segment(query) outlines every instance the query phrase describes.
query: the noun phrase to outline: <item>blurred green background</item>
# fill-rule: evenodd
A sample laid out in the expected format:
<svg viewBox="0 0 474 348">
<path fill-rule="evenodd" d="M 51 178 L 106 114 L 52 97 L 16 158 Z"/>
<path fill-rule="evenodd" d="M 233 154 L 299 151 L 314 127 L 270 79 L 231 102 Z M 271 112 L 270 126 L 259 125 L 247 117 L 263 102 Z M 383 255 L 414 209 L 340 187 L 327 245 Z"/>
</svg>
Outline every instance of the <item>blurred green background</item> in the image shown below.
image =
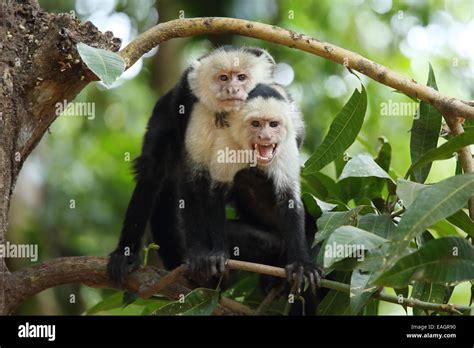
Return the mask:
<svg viewBox="0 0 474 348">
<path fill-rule="evenodd" d="M 187 64 L 212 48 L 223 44 L 252 45 L 267 48 L 279 63 L 287 63 L 284 78 L 295 74 L 289 89 L 305 114 L 306 132 L 305 152 L 307 156 L 322 140 L 331 121 L 358 85 L 358 80 L 339 65 L 303 52 L 244 37 L 219 35 L 174 40 L 165 43 L 137 63 L 109 91 L 99 83 L 90 84 L 74 101 L 94 103 L 95 117 L 59 117 L 25 164 L 15 189 L 8 238 L 11 242 L 39 244 L 39 262 L 59 256 L 88 255 L 106 255 L 115 248 L 127 204 L 133 188 L 131 161 L 139 154 L 146 123 L 156 100 L 172 87 Z M 40 0 L 41 6 L 51 12 L 74 12 L 83 21 L 90 20 L 102 31 L 111 30 L 126 43 L 155 24 L 182 17 L 223 16 L 242 18 L 276 25 L 310 35 L 356 52 L 422 83 L 426 83 L 429 63 L 434 67 L 440 92 L 466 100 L 474 99 L 474 44 L 474 0 L 435 1 L 349 0 L 306 1 L 284 0 L 208 0 L 134 0 Z M 361 137 L 349 150 L 350 155 L 377 151 L 378 137 L 385 136 L 393 147 L 392 166 L 399 173 L 404 173 L 410 165 L 409 138 L 412 115 L 387 116 L 380 113 L 384 103 L 413 102 L 408 98 L 359 74 L 368 90 L 369 106 Z M 66 285 L 45 291 L 33 297 L 19 309 L 18 314 L 80 314 L 113 291 L 93 289 L 76 285 Z M 435 182 L 454 174 L 455 160 L 435 162 L 427 182 Z M 455 303 L 465 301 L 468 285 L 458 287 L 451 301 Z M 400 306 L 384 304 L 380 314 L 405 313 Z M 29 265 L 29 261 L 9 259 L 9 267 L 13 270 Z M 323 170 L 334 178 L 334 169 L 331 165 Z M 72 293 L 76 301 L 70 301 Z"/>
</svg>

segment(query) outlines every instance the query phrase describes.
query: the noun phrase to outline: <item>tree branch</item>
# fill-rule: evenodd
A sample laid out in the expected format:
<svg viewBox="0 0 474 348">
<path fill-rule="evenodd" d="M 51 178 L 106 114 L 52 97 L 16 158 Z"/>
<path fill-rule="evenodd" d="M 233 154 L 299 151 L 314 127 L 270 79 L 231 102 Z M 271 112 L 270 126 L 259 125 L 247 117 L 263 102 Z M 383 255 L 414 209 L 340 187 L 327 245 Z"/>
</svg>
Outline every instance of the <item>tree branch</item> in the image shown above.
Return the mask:
<svg viewBox="0 0 474 348">
<path fill-rule="evenodd" d="M 131 273 L 127 278 L 123 287 L 118 287 L 109 280 L 106 273 L 107 257 L 78 256 L 80 257 L 65 257 L 49 260 L 43 263 L 22 269 L 13 273 L 7 279 L 5 286 L 5 296 L 8 308 L 6 312 L 11 314 L 21 303 L 31 296 L 49 288 L 68 283 L 80 283 L 87 286 L 97 288 L 110 288 L 130 291 L 143 297 L 142 292 L 146 294 L 148 287 L 154 286 L 164 280 L 159 293 L 175 301 L 190 292 L 189 283 L 177 276 L 179 272 L 174 272 L 173 283 L 169 282 L 168 272 L 151 267 L 141 268 Z M 222 297 L 219 305 L 214 312 L 215 315 L 245 314 L 254 313 L 251 309 L 233 300 Z"/>
<path fill-rule="evenodd" d="M 390 70 L 386 67 L 370 60 L 358 54 L 332 44 L 298 33 L 275 26 L 241 19 L 214 17 L 206 17 L 202 18 L 179 19 L 161 23 L 141 34 L 119 53 L 125 61 L 127 67 L 131 66 L 143 55 L 156 46 L 170 39 L 187 37 L 208 34 L 235 34 L 264 40 L 308 52 L 346 66 L 363 74 L 385 85 L 400 91 L 410 96 L 426 102 L 434 106 L 447 118 L 452 118 L 459 116 L 474 120 L 474 107 L 458 99 L 446 96 L 431 88 Z"/>
<path fill-rule="evenodd" d="M 97 288 L 112 288 L 131 291 L 145 298 L 149 297 L 152 290 L 159 290 L 159 293 L 171 299 L 179 299 L 181 295 L 189 293 L 189 284 L 180 277 L 187 271 L 184 265 L 169 273 L 149 266 L 140 268 L 129 275 L 126 279 L 123 287 L 118 287 L 109 281 L 106 272 L 107 257 L 78 256 L 58 258 L 13 272 L 6 283 L 5 296 L 8 300 L 8 312 L 12 313 L 24 300 L 37 293 L 51 287 L 69 283 L 78 283 Z M 383 301 L 415 307 L 427 310 L 454 313 L 458 313 L 474 309 L 472 307 L 449 304 L 430 303 L 408 298 L 401 299 L 395 296 L 378 293 L 373 297 Z M 282 278 L 286 278 L 286 272 L 283 268 L 235 260 L 228 260 L 227 269 L 255 272 Z M 223 299 L 214 314 L 223 314 L 236 313 L 248 315 L 254 313 L 251 309 L 230 299 Z M 350 293 L 350 285 L 324 279 L 320 282 L 322 287 L 343 292 Z"/>
<path fill-rule="evenodd" d="M 418 300 L 419 299 L 401 297 L 390 295 L 381 292 L 373 294 L 373 298 L 392 303 L 401 305 L 405 305 L 431 311 L 444 312 L 459 314 L 466 311 L 470 311 L 474 309 L 474 307 L 451 304 L 442 304 L 426 302 Z M 286 271 L 282 268 L 247 262 L 235 260 L 228 260 L 227 267 L 230 269 L 248 271 L 274 276 L 282 278 L 286 278 Z M 350 285 L 325 279 L 321 279 L 321 287 L 331 289 L 350 294 Z"/>
<path fill-rule="evenodd" d="M 471 152 L 470 148 L 471 147 L 467 146 L 458 151 L 459 159 L 463 168 L 464 173 L 474 173 L 474 163 Z M 452 135 L 456 136 L 465 133 L 460 118 L 451 119 L 446 117 L 446 122 L 450 129 Z M 474 196 L 472 196 L 468 203 L 469 216 L 474 222 Z"/>
</svg>

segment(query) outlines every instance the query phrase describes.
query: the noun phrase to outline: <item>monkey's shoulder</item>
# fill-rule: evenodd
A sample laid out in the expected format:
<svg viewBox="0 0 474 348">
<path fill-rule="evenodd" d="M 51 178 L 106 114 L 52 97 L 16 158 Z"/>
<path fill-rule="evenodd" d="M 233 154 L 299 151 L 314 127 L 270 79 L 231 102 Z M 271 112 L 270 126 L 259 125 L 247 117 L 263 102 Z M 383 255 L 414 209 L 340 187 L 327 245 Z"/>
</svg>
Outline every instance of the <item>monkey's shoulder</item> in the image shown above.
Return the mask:
<svg viewBox="0 0 474 348">
<path fill-rule="evenodd" d="M 215 123 L 215 114 L 210 110 L 201 102 L 196 102 L 191 113 L 185 136 L 185 147 L 190 159 L 199 164 L 209 166 L 216 147 L 219 140 L 223 138 L 222 134 L 226 133 L 228 127 L 217 127 Z"/>
</svg>

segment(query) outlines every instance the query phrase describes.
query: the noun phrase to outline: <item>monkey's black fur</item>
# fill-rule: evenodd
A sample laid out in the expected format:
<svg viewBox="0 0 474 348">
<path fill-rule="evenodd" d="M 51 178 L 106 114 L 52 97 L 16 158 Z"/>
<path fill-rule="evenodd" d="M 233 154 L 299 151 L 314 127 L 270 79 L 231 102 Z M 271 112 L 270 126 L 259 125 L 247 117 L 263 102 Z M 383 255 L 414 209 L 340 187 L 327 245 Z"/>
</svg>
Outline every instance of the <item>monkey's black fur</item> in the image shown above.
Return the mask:
<svg viewBox="0 0 474 348">
<path fill-rule="evenodd" d="M 187 261 L 196 280 L 203 281 L 211 276 L 225 271 L 224 263 L 235 247 L 239 247 L 239 258 L 247 261 L 264 263 L 277 266 L 286 266 L 290 275 L 297 274 L 301 283 L 304 270 L 316 268 L 310 256 L 304 228 L 305 214 L 303 207 L 287 209 L 288 200 L 298 200 L 289 189 L 285 195 L 277 198 L 274 183 L 255 167 L 238 173 L 229 194 L 227 187 L 213 183 L 208 171 L 202 170 L 196 175 L 196 168 L 191 168 L 186 158 L 184 139 L 193 107 L 197 100 L 191 91 L 188 81 L 190 69 L 186 70 L 177 86 L 161 98 L 155 106 L 146 131 L 141 154 L 134 163 L 136 185 L 127 210 L 118 246 L 111 254 L 107 273 L 116 283 L 121 283 L 128 272 L 138 265 L 141 243 L 146 225 L 149 220 L 153 237 L 160 246 L 160 254 L 166 267 L 172 269 Z M 249 95 L 250 99 L 257 97 L 283 99 L 282 95 L 267 85 L 259 84 Z M 225 218 L 225 206 L 230 200 L 235 206 L 240 220 L 228 222 Z M 307 237 L 312 239 L 314 235 L 314 221 L 307 229 Z M 263 53 L 252 48 L 250 54 Z M 297 139 L 299 145 L 303 139 Z"/>
<path fill-rule="evenodd" d="M 188 68 L 183 74 L 178 84 L 170 91 L 158 100 L 149 121 L 143 143 L 141 155 L 134 162 L 136 185 L 128 206 L 117 248 L 111 253 L 108 265 L 108 273 L 111 279 L 117 283 L 121 283 L 128 272 L 137 266 L 141 243 L 146 225 L 150 217 L 153 235 L 162 248 L 162 255 L 168 255 L 172 261 L 178 254 L 178 249 L 165 246 L 175 244 L 184 249 L 194 268 L 202 268 L 202 257 L 217 256 L 216 266 L 222 268 L 225 257 L 224 237 L 221 232 L 224 228 L 225 218 L 224 187 L 212 185 L 209 173 L 204 170 L 198 175 L 189 175 L 193 169 L 186 165 L 184 139 L 186 131 L 193 108 L 197 100 L 190 87 L 188 77 L 192 68 Z M 250 54 L 261 56 L 265 51 L 254 48 L 243 48 Z M 183 199 L 186 209 L 178 209 L 178 199 Z M 220 48 L 226 51 L 239 50 L 231 45 Z M 164 261 L 170 265 L 175 263 Z"/>
</svg>

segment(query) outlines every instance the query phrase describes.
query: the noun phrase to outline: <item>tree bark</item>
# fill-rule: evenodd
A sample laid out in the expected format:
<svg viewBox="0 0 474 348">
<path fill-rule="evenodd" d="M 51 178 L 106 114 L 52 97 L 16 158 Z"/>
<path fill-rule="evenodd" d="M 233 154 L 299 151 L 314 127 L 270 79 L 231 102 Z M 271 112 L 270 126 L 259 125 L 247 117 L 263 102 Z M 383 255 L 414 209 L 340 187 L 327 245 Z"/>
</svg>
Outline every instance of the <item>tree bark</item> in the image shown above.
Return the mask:
<svg viewBox="0 0 474 348">
<path fill-rule="evenodd" d="M 0 44 L 0 217 L 0 245 L 5 242 L 8 225 L 8 213 L 11 197 L 18 174 L 26 158 L 39 142 L 49 126 L 58 117 L 56 104 L 71 101 L 88 83 L 96 78 L 82 63 L 76 50 L 76 43 L 83 42 L 92 46 L 117 51 L 120 45 L 120 40 L 114 38 L 112 32 L 100 33 L 90 21 L 82 24 L 71 14 L 51 14 L 43 11 L 35 0 L 17 1 L 3 0 L 0 4 L 0 36 L 2 40 Z M 4 314 L 6 306 L 4 292 L 10 276 L 4 259 L 0 257 L 0 314 Z"/>
</svg>

